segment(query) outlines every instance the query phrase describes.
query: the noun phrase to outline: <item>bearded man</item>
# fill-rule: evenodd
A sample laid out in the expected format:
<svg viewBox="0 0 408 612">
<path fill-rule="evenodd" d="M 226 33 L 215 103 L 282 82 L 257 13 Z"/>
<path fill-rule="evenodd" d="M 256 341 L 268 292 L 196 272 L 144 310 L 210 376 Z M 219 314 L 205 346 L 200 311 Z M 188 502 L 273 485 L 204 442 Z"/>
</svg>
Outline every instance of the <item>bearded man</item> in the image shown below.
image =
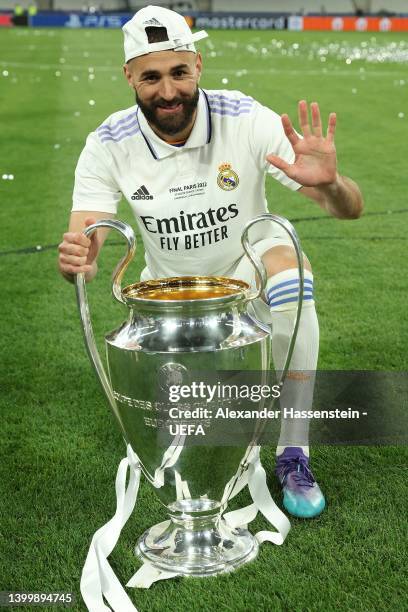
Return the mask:
<svg viewBox="0 0 408 612">
<path fill-rule="evenodd" d="M 238 91 L 200 89 L 202 58 L 193 44 L 208 35 L 203 31 L 193 34 L 182 16 L 165 8 L 150 6 L 141 10 L 123 27 L 125 55 L 124 74 L 136 97 L 136 105 L 113 114 L 89 135 L 76 169 L 70 226 L 59 248 L 59 268 L 64 277 L 72 282 L 75 274 L 83 272 L 88 282 L 97 274 L 97 258 L 106 236 L 106 230 L 99 230 L 89 239 L 81 232 L 85 227 L 103 218 L 113 218 L 123 195 L 132 209 L 144 242 L 146 263 L 141 280 L 186 275 L 213 275 L 239 278 L 255 286 L 254 270 L 243 254 L 240 239 L 242 229 L 249 220 L 268 210 L 265 194 L 265 177 L 268 173 L 285 186 L 313 200 L 331 215 L 343 219 L 359 218 L 362 210 L 362 196 L 356 183 L 338 173 L 334 140 L 336 116 L 331 114 L 324 135 L 318 103 L 310 104 L 311 125 L 306 101 L 299 101 L 298 112 L 302 136 L 294 130 L 288 115 L 279 116 L 247 95 Z M 296 256 L 288 235 L 263 223 L 252 236 L 255 250 L 262 258 L 268 277 L 264 299 L 256 305 L 254 315 L 271 328 L 274 368 L 282 370 L 296 314 L 299 286 Z M 317 516 L 325 506 L 325 499 L 309 467 L 308 422 L 283 419 L 276 455 L 276 473 L 282 485 L 284 506 L 293 515 L 304 518 Z M 313 296 L 313 276 L 310 263 L 305 255 L 305 281 L 302 313 L 290 369 L 313 373 L 291 384 L 291 408 L 310 410 L 318 355 L 319 331 Z"/>
</svg>

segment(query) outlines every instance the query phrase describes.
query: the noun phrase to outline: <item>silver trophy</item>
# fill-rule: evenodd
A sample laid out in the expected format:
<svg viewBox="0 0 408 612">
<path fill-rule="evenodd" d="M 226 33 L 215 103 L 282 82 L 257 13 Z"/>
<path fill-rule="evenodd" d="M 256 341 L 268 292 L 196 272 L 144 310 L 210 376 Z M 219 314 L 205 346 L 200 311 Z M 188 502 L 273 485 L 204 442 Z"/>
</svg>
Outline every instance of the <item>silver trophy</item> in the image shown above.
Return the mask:
<svg viewBox="0 0 408 612">
<path fill-rule="evenodd" d="M 136 555 L 159 570 L 194 576 L 208 576 L 230 571 L 251 560 L 258 554 L 258 541 L 246 528 L 233 528 L 222 518 L 228 502 L 247 469 L 263 429 L 263 421 L 256 422 L 249 440 L 243 445 L 189 445 L 189 434 L 184 430 L 172 434 L 166 426 L 166 413 L 169 405 L 163 400 L 171 386 L 191 383 L 191 372 L 230 372 L 251 370 L 262 373 L 270 369 L 270 336 L 265 326 L 261 327 L 248 310 L 249 304 L 263 294 L 266 282 L 266 272 L 260 259 L 248 241 L 248 230 L 259 221 L 273 221 L 285 229 L 293 242 L 298 261 L 300 284 L 297 316 L 284 368 L 279 383 L 283 384 L 294 346 L 300 315 L 303 291 L 303 258 L 296 232 L 287 220 L 271 214 L 264 214 L 247 223 L 242 235 L 242 246 L 256 269 L 259 290 L 252 290 L 246 282 L 223 277 L 189 276 L 140 282 L 121 288 L 122 277 L 135 252 L 136 244 L 134 233 L 128 225 L 120 221 L 102 220 L 85 229 L 84 233 L 89 236 L 98 228 L 113 228 L 126 238 L 128 250 L 114 273 L 112 290 L 115 299 L 128 308 L 128 317 L 120 327 L 105 336 L 108 376 L 105 371 L 94 340 L 83 273 L 76 276 L 77 297 L 87 350 L 126 442 L 138 459 L 143 473 L 155 489 L 160 500 L 167 509 L 169 519 L 148 529 L 140 538 L 136 546 Z M 199 403 L 194 401 L 190 408 L 199 407 Z"/>
</svg>

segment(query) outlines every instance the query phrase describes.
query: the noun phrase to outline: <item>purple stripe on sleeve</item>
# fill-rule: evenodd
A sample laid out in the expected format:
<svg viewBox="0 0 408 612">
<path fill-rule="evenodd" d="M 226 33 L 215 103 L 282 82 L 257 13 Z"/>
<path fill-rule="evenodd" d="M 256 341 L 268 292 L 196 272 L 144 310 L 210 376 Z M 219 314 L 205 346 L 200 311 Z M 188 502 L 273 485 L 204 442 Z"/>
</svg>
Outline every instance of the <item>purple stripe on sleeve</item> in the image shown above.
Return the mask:
<svg viewBox="0 0 408 612">
<path fill-rule="evenodd" d="M 103 143 L 108 141 L 119 142 L 128 137 L 138 134 L 141 131 L 138 127 L 128 132 L 122 132 L 116 136 L 112 135 L 104 134 L 100 135 L 101 142 Z"/>
<path fill-rule="evenodd" d="M 209 93 L 207 94 L 209 101 L 218 100 L 224 100 L 229 103 L 240 104 L 238 103 L 245 102 L 254 102 L 253 98 L 248 96 L 236 99 L 220 94 L 211 94 Z"/>
<path fill-rule="evenodd" d="M 121 125 L 122 126 L 132 120 L 136 118 L 136 114 L 137 113 L 133 112 L 132 113 L 122 119 L 118 121 L 113 125 L 111 126 L 107 124 L 102 124 L 102 125 L 98 127 L 96 131 L 100 132 L 99 131 L 107 129 L 111 132 L 122 129 Z"/>
<path fill-rule="evenodd" d="M 252 109 L 250 109 L 252 108 L 239 110 L 234 112 L 229 110 L 224 110 L 216 108 L 215 108 L 210 105 L 211 111 L 214 114 L 216 114 L 228 116 L 237 117 L 241 115 L 248 114 L 250 113 Z"/>
<path fill-rule="evenodd" d="M 138 127 L 138 123 L 136 119 L 134 121 L 128 124 L 121 127 L 115 131 L 113 131 L 108 128 L 104 128 L 104 129 L 97 132 L 100 137 L 107 135 L 115 137 L 120 135 L 122 133 L 132 129 L 135 127 Z"/>
<path fill-rule="evenodd" d="M 251 109 L 253 106 L 253 104 L 248 102 L 237 105 L 229 105 L 221 101 L 212 100 L 209 105 L 213 108 L 219 108 L 222 110 L 227 110 L 236 111 L 242 109 L 247 109 L 247 108 Z"/>
</svg>

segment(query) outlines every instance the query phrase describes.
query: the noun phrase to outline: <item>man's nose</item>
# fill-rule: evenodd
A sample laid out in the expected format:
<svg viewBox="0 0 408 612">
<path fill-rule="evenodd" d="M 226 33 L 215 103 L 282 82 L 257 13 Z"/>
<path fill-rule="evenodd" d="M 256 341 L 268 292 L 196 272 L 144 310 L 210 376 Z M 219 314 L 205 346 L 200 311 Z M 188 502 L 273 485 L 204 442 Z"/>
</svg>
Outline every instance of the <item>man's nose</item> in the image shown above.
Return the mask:
<svg viewBox="0 0 408 612">
<path fill-rule="evenodd" d="M 177 90 L 172 79 L 168 78 L 164 78 L 161 80 L 159 94 L 164 100 L 169 101 L 173 100 L 177 94 Z"/>
</svg>

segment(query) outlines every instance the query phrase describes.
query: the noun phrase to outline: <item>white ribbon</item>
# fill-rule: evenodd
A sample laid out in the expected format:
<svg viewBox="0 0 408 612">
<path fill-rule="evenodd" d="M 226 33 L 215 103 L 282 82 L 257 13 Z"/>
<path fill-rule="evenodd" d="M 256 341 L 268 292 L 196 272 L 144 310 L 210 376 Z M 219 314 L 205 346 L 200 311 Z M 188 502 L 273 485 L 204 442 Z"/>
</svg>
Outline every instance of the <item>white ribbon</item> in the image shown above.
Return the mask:
<svg viewBox="0 0 408 612">
<path fill-rule="evenodd" d="M 109 522 L 96 531 L 92 539 L 81 577 L 80 587 L 82 596 L 87 607 L 90 612 L 110 612 L 111 608 L 104 603 L 104 596 L 115 612 L 138 612 L 124 590 L 112 569 L 107 559 L 118 541 L 121 531 L 133 510 L 136 502 L 140 479 L 141 471 L 129 444 L 127 450 L 127 457 L 121 460 L 118 470 L 115 484 L 117 503 L 115 514 Z M 130 467 L 130 475 L 128 487 L 126 489 L 126 482 L 128 467 Z"/>
<path fill-rule="evenodd" d="M 128 444 L 127 455 L 120 463 L 115 484 L 117 501 L 116 512 L 112 519 L 94 534 L 83 570 L 80 584 L 82 596 L 89 612 L 138 612 L 124 590 L 107 560 L 118 540 L 122 529 L 130 516 L 136 503 L 141 471 L 137 458 Z M 230 498 L 235 496 L 248 484 L 253 503 L 244 508 L 230 512 L 223 516 L 229 527 L 246 527 L 257 515 L 259 510 L 277 531 L 266 530 L 258 532 L 255 536 L 259 543 L 266 541 L 279 545 L 283 543 L 290 529 L 290 522 L 273 500 L 267 487 L 265 471 L 260 462 L 259 447 L 255 447 L 248 468 L 233 486 Z M 156 581 L 175 577 L 177 573 L 159 570 L 146 561 L 127 583 L 127 587 L 148 588 Z M 130 467 L 130 478 L 126 489 L 127 468 Z M 162 523 L 163 529 L 170 524 L 170 520 Z M 105 597 L 111 608 L 103 602 Z M 180 486 L 185 483 L 181 479 Z"/>
<path fill-rule="evenodd" d="M 287 517 L 277 506 L 272 498 L 266 483 L 266 474 L 258 455 L 256 459 L 249 464 L 247 477 L 249 490 L 254 503 L 240 509 L 225 514 L 224 518 L 230 527 L 246 527 L 257 515 L 259 510 L 269 522 L 277 530 L 274 532 L 266 530 L 258 532 L 255 536 L 259 543 L 269 541 L 277 545 L 282 545 L 290 529 L 290 523 Z"/>
<path fill-rule="evenodd" d="M 160 580 L 167 579 L 178 576 L 179 574 L 175 572 L 171 572 L 162 570 L 156 568 L 150 563 L 146 561 L 141 567 L 128 582 L 126 585 L 127 587 L 142 588 L 148 589 L 155 582 Z M 167 525 L 170 524 L 170 521 L 166 521 Z"/>
</svg>

